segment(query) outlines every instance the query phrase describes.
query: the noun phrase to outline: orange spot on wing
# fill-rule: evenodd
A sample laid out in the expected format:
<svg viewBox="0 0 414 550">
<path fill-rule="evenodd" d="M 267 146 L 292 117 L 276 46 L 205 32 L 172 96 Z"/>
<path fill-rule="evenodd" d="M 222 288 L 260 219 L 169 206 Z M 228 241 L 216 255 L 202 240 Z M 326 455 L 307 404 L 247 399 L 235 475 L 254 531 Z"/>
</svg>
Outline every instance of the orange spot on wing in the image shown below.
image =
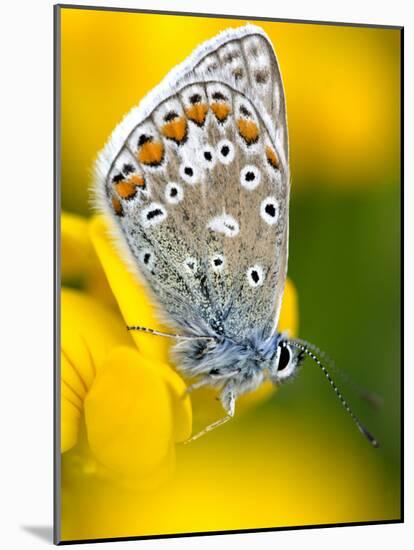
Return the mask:
<svg viewBox="0 0 414 550">
<path fill-rule="evenodd" d="M 237 124 L 240 134 L 248 145 L 255 143 L 258 139 L 260 131 L 257 125 L 254 121 L 242 118 L 237 120 Z"/>
<path fill-rule="evenodd" d="M 201 126 L 204 124 L 208 110 L 208 105 L 204 103 L 198 103 L 191 106 L 186 109 L 186 113 L 189 119 L 196 123 L 197 125 Z"/>
<path fill-rule="evenodd" d="M 130 181 L 122 180 L 124 181 L 117 182 L 115 186 L 117 192 L 120 197 L 125 199 L 129 199 L 133 198 L 136 194 L 136 185 L 135 185 Z"/>
<path fill-rule="evenodd" d="M 144 178 L 139 174 L 134 174 L 126 179 L 119 181 L 115 184 L 115 188 L 117 193 L 121 198 L 126 199 L 130 199 L 135 196 L 137 191 L 137 187 L 142 187 L 145 183 Z"/>
<path fill-rule="evenodd" d="M 127 180 L 136 186 L 141 187 L 145 185 L 145 181 L 143 176 L 139 174 L 132 174 Z"/>
<path fill-rule="evenodd" d="M 276 152 L 272 147 L 268 146 L 267 146 L 265 150 L 268 163 L 274 168 L 277 169 L 279 168 L 279 160 L 278 156 Z"/>
<path fill-rule="evenodd" d="M 230 106 L 226 103 L 220 102 L 215 102 L 211 104 L 211 108 L 214 113 L 216 117 L 220 122 L 224 122 L 227 118 L 231 110 Z"/>
<path fill-rule="evenodd" d="M 158 141 L 147 141 L 139 147 L 137 155 L 138 161 L 146 165 L 154 166 L 158 166 L 162 162 L 164 155 L 164 147 L 162 142 Z"/>
<path fill-rule="evenodd" d="M 183 117 L 178 117 L 164 124 L 161 131 L 164 136 L 175 141 L 177 143 L 182 143 L 186 139 L 187 133 L 187 120 Z"/>
<path fill-rule="evenodd" d="M 112 205 L 115 212 L 117 216 L 123 216 L 123 208 L 121 202 L 118 198 L 114 197 L 112 197 Z"/>
</svg>

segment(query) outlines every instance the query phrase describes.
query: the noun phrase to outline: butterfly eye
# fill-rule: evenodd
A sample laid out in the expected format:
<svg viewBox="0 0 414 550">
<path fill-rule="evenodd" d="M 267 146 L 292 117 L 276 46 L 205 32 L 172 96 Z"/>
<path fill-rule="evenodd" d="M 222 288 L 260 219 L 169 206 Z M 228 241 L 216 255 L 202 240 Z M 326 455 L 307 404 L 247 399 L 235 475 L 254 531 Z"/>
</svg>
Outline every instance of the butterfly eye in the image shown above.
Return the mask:
<svg viewBox="0 0 414 550">
<path fill-rule="evenodd" d="M 278 369 L 279 372 L 284 370 L 289 364 L 291 357 L 289 349 L 286 345 L 282 345 L 280 350 L 280 354 L 279 358 Z"/>
<path fill-rule="evenodd" d="M 217 155 L 221 163 L 225 164 L 229 164 L 233 161 L 235 153 L 233 144 L 228 140 L 221 140 L 217 146 Z"/>
<path fill-rule="evenodd" d="M 291 349 L 288 344 L 284 341 L 279 344 L 278 347 L 276 360 L 277 366 L 276 379 L 280 381 L 289 378 L 293 374 L 296 369 L 298 365 L 298 361 L 294 359 L 294 355 Z"/>
<path fill-rule="evenodd" d="M 261 177 L 260 172 L 256 166 L 252 165 L 247 165 L 241 170 L 240 177 L 241 186 L 250 191 L 255 189 L 259 185 Z"/>
</svg>

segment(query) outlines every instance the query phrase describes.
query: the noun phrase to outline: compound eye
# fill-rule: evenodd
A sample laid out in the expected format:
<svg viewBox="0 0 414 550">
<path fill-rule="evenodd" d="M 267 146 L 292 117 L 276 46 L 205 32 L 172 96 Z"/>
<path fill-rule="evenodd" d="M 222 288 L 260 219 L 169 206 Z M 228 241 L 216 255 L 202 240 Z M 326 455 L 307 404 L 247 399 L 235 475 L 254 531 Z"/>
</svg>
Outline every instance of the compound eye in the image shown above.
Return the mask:
<svg viewBox="0 0 414 550">
<path fill-rule="evenodd" d="M 288 367 L 291 357 L 290 351 L 288 347 L 285 345 L 281 345 L 280 348 L 280 352 L 278 366 L 278 372 L 282 371 Z"/>
<path fill-rule="evenodd" d="M 292 352 L 289 346 L 284 342 L 279 344 L 278 357 L 277 372 L 276 376 L 278 380 L 288 379 L 293 373 L 298 362 L 294 360 Z"/>
</svg>

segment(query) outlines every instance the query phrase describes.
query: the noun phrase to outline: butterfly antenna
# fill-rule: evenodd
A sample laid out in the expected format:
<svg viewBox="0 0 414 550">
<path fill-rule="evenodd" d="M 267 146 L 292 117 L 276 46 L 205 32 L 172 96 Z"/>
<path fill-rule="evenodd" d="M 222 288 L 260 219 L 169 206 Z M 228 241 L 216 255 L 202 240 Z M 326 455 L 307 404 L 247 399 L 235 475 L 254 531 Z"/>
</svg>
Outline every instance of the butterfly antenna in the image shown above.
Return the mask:
<svg viewBox="0 0 414 550">
<path fill-rule="evenodd" d="M 311 345 L 302 341 L 295 341 L 289 340 L 289 344 L 300 350 L 312 359 L 317 364 L 324 374 L 326 378 L 335 392 L 341 403 L 352 419 L 360 431 L 375 448 L 379 447 L 379 443 L 376 439 L 367 429 L 353 412 L 332 378 L 330 374 L 326 368 L 315 354 L 310 348 Z"/>
<path fill-rule="evenodd" d="M 155 330 L 150 328 L 139 326 L 127 326 L 127 331 L 139 331 L 147 333 L 158 336 L 166 337 L 179 340 L 214 340 L 214 338 L 209 336 L 188 336 L 176 334 L 167 333 Z"/>
<path fill-rule="evenodd" d="M 358 396 L 358 397 L 366 402 L 374 409 L 379 410 L 383 405 L 383 399 L 380 395 L 365 388 L 356 382 L 345 372 L 339 368 L 328 354 L 313 344 L 297 338 L 295 341 L 302 344 L 317 355 L 325 364 L 327 363 L 330 370 L 340 377 L 342 381 L 350 387 Z"/>
</svg>

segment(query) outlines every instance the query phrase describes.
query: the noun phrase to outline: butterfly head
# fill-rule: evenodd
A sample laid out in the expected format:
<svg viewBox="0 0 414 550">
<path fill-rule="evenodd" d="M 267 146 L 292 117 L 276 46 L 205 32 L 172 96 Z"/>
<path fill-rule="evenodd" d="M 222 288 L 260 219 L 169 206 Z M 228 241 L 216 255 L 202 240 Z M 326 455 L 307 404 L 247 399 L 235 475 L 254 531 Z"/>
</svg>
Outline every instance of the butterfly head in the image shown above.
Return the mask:
<svg viewBox="0 0 414 550">
<path fill-rule="evenodd" d="M 244 391 L 251 390 L 268 377 L 276 386 L 294 378 L 305 355 L 302 349 L 294 346 L 284 334 L 277 333 L 270 337 L 265 338 L 258 332 L 243 340 L 237 340 L 226 337 L 218 337 L 210 339 L 191 339 L 180 342 L 175 348 L 175 352 L 178 353 L 177 363 L 186 372 L 195 375 L 208 375 L 212 382 L 218 383 L 232 379 L 237 382 L 240 391 L 242 385 Z"/>
</svg>

